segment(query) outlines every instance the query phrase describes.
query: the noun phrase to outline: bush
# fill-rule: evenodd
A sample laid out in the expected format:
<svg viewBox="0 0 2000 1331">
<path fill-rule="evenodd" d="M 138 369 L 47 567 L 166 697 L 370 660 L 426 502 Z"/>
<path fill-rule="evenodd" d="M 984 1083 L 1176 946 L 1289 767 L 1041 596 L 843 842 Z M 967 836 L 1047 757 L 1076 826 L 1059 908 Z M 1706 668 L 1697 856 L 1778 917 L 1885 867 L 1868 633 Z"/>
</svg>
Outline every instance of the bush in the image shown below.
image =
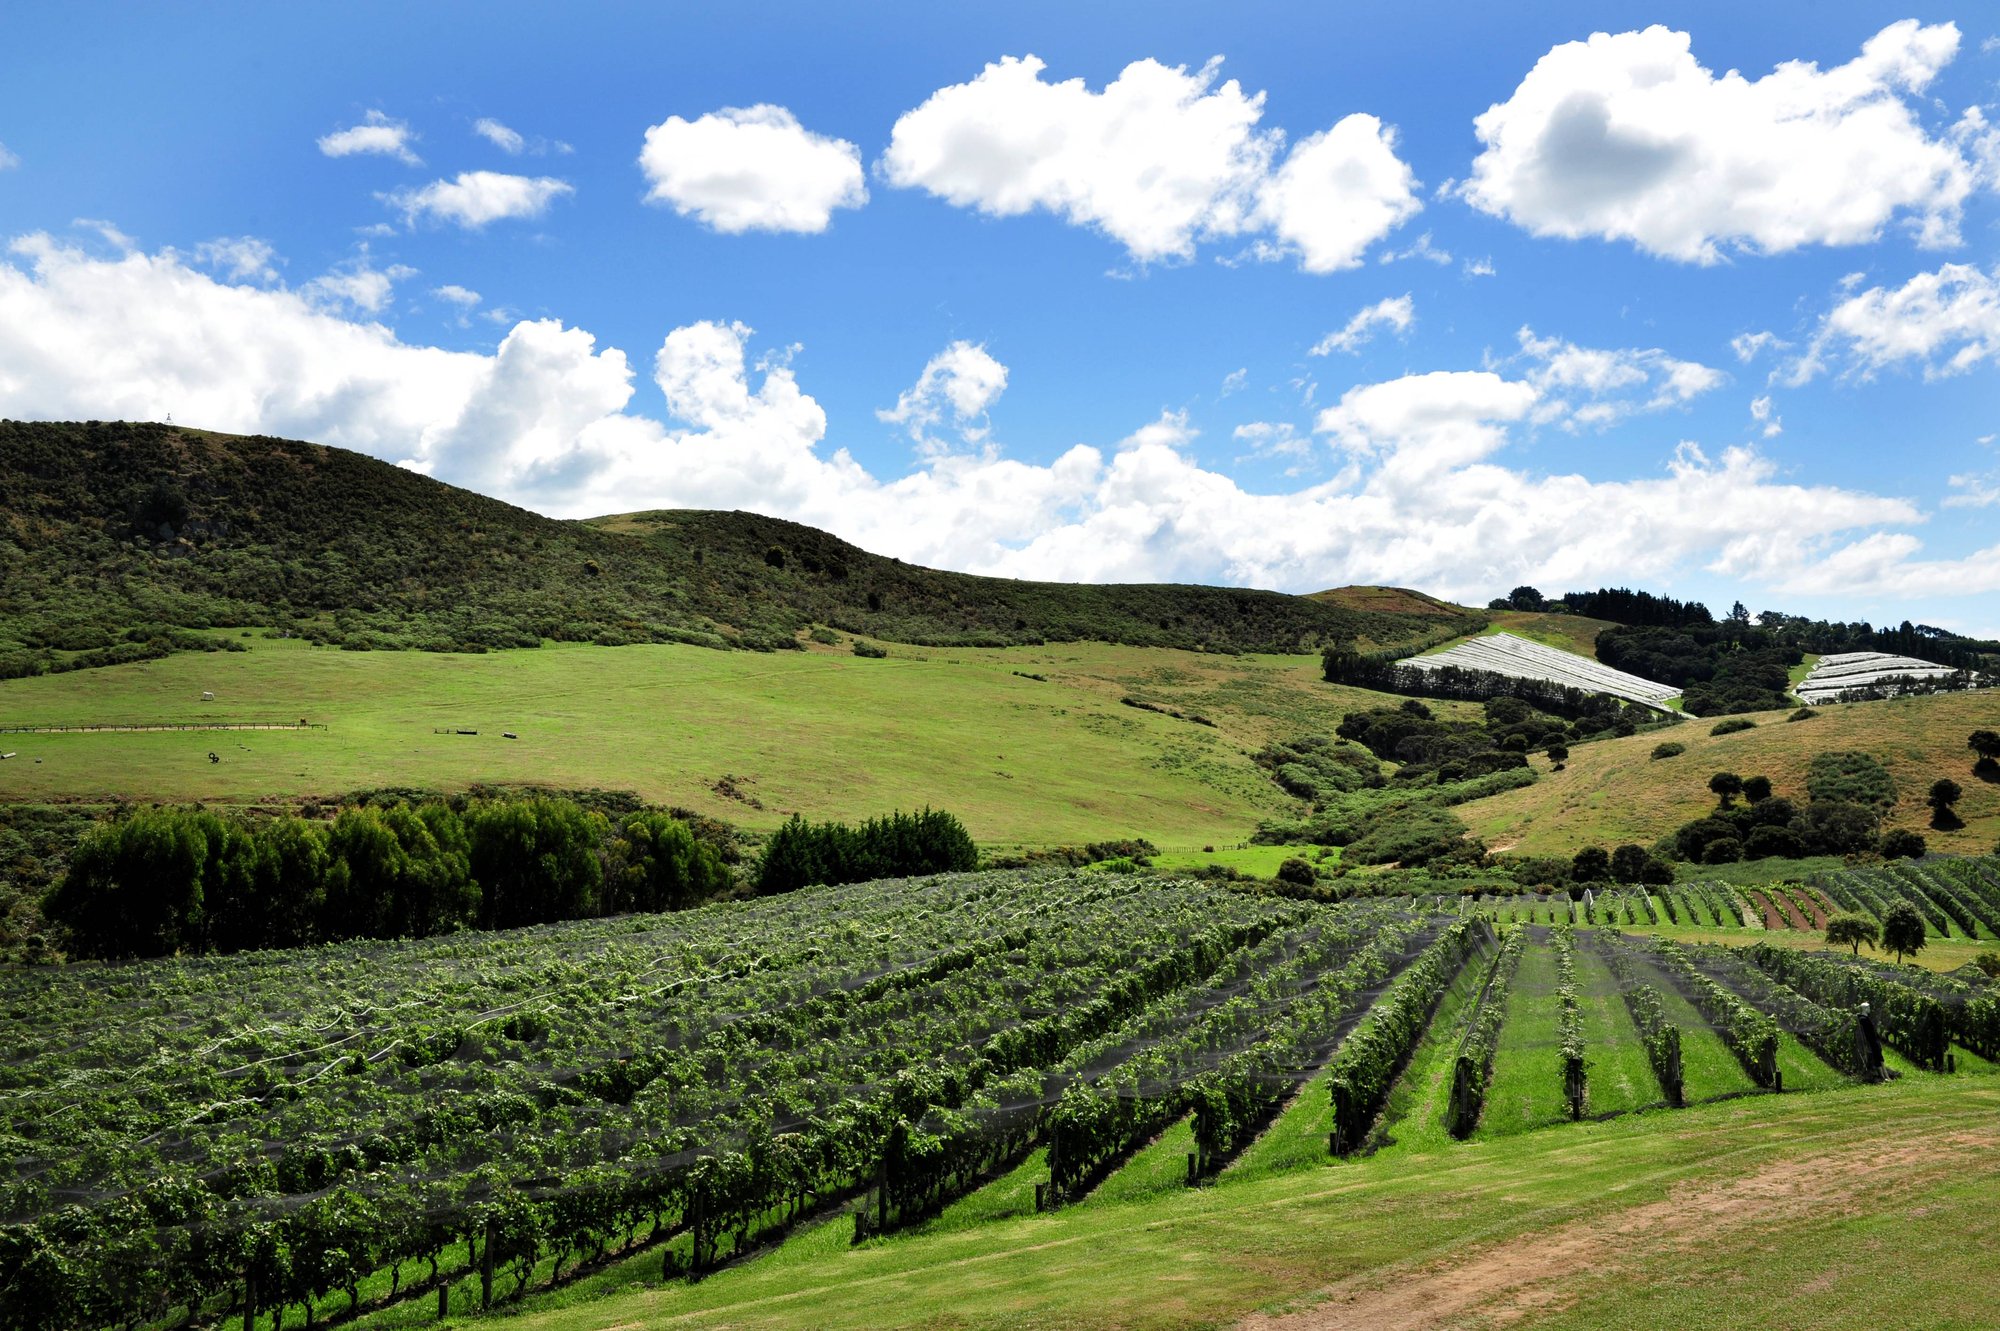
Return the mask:
<svg viewBox="0 0 2000 1331">
<path fill-rule="evenodd" d="M 1658 760 L 1676 757 L 1686 752 L 1686 745 L 1677 741 L 1667 741 L 1655 746 L 1651 753 L 1651 759 Z"/>
<path fill-rule="evenodd" d="M 1977 954 L 1973 960 L 1973 964 L 1989 977 L 2000 978 L 2000 952 L 1988 950 Z"/>
<path fill-rule="evenodd" d="M 1808 720 L 1817 716 L 1818 712 L 1810 707 L 1802 706 L 1789 714 L 1786 718 L 1787 722 L 1796 722 Z"/>
<path fill-rule="evenodd" d="M 1290 857 L 1282 862 L 1275 875 L 1277 880 L 1300 886 L 1311 886 L 1317 879 L 1317 874 L 1313 866 L 1302 858 Z"/>
<path fill-rule="evenodd" d="M 886 658 L 888 654 L 887 650 L 881 646 L 856 638 L 853 643 L 853 655 L 857 657 L 876 659 Z"/>
<path fill-rule="evenodd" d="M 1710 734 L 1714 736 L 1722 736 L 1741 732 L 1756 728 L 1756 722 L 1738 717 L 1722 720 L 1712 728 Z"/>
<path fill-rule="evenodd" d="M 1744 844 L 1734 837 L 1722 837 L 1708 843 L 1703 852 L 1702 863 L 1714 865 L 1734 863 L 1743 859 Z"/>
<path fill-rule="evenodd" d="M 1898 794 L 1894 781 L 1886 769 L 1869 754 L 1847 751 L 1820 754 L 1813 758 L 1808 769 L 1807 790 L 1814 802 L 1841 802 L 1864 805 L 1886 810 L 1897 802 Z"/>
<path fill-rule="evenodd" d="M 795 813 L 767 842 L 758 870 L 757 889 L 761 894 L 783 892 L 814 884 L 831 884 L 968 871 L 977 867 L 977 850 L 961 822 L 950 813 L 926 808 L 921 814 L 894 813 L 887 818 L 872 819 L 856 828 L 832 821 L 813 825 Z"/>
<path fill-rule="evenodd" d="M 1927 853 L 1927 845 L 1924 836 L 1907 829 L 1896 829 L 1885 835 L 1882 841 L 1881 852 L 1885 858 L 1920 859 Z"/>
</svg>

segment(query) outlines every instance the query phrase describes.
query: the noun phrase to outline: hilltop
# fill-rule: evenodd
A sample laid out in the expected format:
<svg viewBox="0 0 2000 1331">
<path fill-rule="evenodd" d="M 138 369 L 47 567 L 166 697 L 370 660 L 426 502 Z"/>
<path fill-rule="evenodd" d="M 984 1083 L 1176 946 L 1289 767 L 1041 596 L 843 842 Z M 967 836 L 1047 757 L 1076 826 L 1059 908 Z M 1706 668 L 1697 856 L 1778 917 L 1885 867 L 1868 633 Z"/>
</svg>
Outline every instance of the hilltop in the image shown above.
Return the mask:
<svg viewBox="0 0 2000 1331">
<path fill-rule="evenodd" d="M 744 512 L 637 513 L 587 522 L 554 520 L 353 452 L 299 441 L 226 435 L 149 423 L 0 423 L 0 558 L 10 569 L 0 596 L 0 677 L 131 661 L 215 645 L 186 632 L 214 626 L 265 626 L 348 649 L 470 651 L 569 642 L 689 642 L 713 647 L 792 648 L 814 623 L 894 641 L 990 646 L 1085 639 L 1210 651 L 1307 651 L 1339 637 L 1388 647 L 1435 636 L 1441 625 L 1436 609 L 1358 608 L 1266 591 L 1182 585 L 1082 585 L 1026 582 L 929 570 L 867 552 L 816 529 Z M 1454 607 L 1444 625 L 1468 632 L 1483 621 Z"/>
</svg>

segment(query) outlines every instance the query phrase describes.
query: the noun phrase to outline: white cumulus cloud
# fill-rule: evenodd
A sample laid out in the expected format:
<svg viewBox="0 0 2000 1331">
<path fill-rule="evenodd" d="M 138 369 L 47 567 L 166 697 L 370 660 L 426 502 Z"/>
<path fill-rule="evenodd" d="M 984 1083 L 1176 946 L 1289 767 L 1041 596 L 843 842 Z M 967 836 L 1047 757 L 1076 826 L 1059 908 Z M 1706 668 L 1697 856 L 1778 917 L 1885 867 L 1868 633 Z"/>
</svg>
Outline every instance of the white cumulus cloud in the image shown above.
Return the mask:
<svg viewBox="0 0 2000 1331">
<path fill-rule="evenodd" d="M 232 281 L 275 281 L 278 276 L 274 263 L 276 256 L 274 247 L 259 237 L 243 236 L 218 238 L 198 244 L 194 250 L 196 261 L 213 269 Z"/>
<path fill-rule="evenodd" d="M 2000 362 L 2000 266 L 1988 272 L 1971 265 L 1945 264 L 1935 272 L 1919 273 L 1897 288 L 1873 287 L 1850 295 L 1826 314 L 1811 345 L 1788 370 L 1791 383 L 1805 383 L 1838 359 L 1849 373 L 1864 378 L 1891 367 L 1917 366 L 1928 380 L 1967 372 L 1983 363 Z"/>
<path fill-rule="evenodd" d="M 724 108 L 689 121 L 675 115 L 647 130 L 638 163 L 650 184 L 647 201 L 665 204 L 715 230 L 727 234 L 757 231 L 816 233 L 826 230 L 836 209 L 861 207 L 867 200 L 859 149 L 851 142 L 810 132 L 785 107 L 762 104 L 745 108 Z"/>
<path fill-rule="evenodd" d="M 1959 47 L 1956 26 L 1903 20 L 1874 35 L 1851 62 L 1825 70 L 1808 61 L 1788 61 L 1754 81 L 1733 70 L 1717 76 L 1696 60 L 1689 35 L 1658 26 L 1558 45 L 1543 56 L 1508 99 L 1475 118 L 1483 148 L 1460 192 L 1475 206 L 1543 236 L 1628 239 L 1649 252 L 1683 261 L 1714 263 L 1732 251 L 1779 253 L 1807 245 L 1846 245 L 1872 241 L 1894 218 L 1906 219 L 1925 245 L 1956 244 L 1962 206 L 1975 186 L 1977 170 L 1956 138 L 1928 133 L 1918 115 L 1922 95 Z"/>
<path fill-rule="evenodd" d="M 1700 363 L 1677 358 L 1660 349 L 1608 349 L 1584 347 L 1557 337 L 1538 337 L 1529 326 L 1518 330 L 1519 358 L 1529 363 L 1526 378 L 1539 392 L 1534 418 L 1537 424 L 1560 422 L 1564 429 L 1603 428 L 1638 412 L 1658 411 L 1682 405 L 1726 382 L 1725 373 Z"/>
<path fill-rule="evenodd" d="M 526 147 L 526 139 L 519 133 L 494 118 L 480 118 L 474 122 L 473 129 L 476 134 L 485 139 L 509 155 L 520 155 Z"/>
<path fill-rule="evenodd" d="M 1413 175 L 1395 153 L 1393 131 L 1372 116 L 1357 113 L 1300 140 L 1285 154 L 1283 132 L 1259 128 L 1265 98 L 1221 77 L 1218 58 L 1193 71 L 1145 59 L 1133 62 L 1099 92 L 1080 79 L 1044 82 L 1044 61 L 1032 55 L 1001 58 L 968 82 L 941 89 L 898 119 L 877 169 L 893 186 L 923 189 L 951 203 L 1000 218 L 1041 210 L 1110 236 L 1139 264 L 1190 259 L 1199 241 L 1253 236 L 1258 257 L 1295 256 L 1306 271 L 1323 272 L 1354 266 L 1364 250 L 1419 209 Z"/>
<path fill-rule="evenodd" d="M 916 383 L 900 394 L 894 407 L 877 411 L 878 420 L 903 426 L 915 442 L 928 451 L 940 451 L 944 446 L 931 436 L 931 429 L 948 418 L 966 443 L 978 443 L 988 436 L 987 412 L 1007 386 L 1008 370 L 981 345 L 957 339 L 926 364 Z"/>
<path fill-rule="evenodd" d="M 406 225 L 414 226 L 420 221 L 448 222 L 474 231 L 498 220 L 535 218 L 544 215 L 552 202 L 574 193 L 574 186 L 554 177 L 533 177 L 485 171 L 462 172 L 452 180 L 437 180 L 421 187 L 398 190 L 380 197 L 403 215 Z"/>
<path fill-rule="evenodd" d="M 1356 312 L 1341 329 L 1328 333 L 1308 351 L 1310 356 L 1325 356 L 1335 351 L 1353 354 L 1372 339 L 1377 328 L 1388 328 L 1400 335 L 1407 334 L 1415 321 L 1413 296 L 1406 292 L 1403 296 L 1385 298 Z"/>
<path fill-rule="evenodd" d="M 409 145 L 417 137 L 406 123 L 391 119 L 379 110 L 369 110 L 361 124 L 334 131 L 317 139 L 317 145 L 322 154 L 331 157 L 344 157 L 356 155 L 381 155 L 393 157 L 407 165 L 421 165 L 421 160 Z"/>
</svg>

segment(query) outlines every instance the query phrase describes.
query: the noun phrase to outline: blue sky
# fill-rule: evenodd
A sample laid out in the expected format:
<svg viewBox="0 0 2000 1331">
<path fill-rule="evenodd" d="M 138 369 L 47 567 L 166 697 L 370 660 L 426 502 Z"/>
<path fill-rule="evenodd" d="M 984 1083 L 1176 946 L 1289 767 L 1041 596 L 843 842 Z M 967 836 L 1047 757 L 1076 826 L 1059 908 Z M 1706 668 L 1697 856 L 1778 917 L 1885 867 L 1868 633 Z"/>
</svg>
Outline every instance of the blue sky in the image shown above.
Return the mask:
<svg viewBox="0 0 2000 1331">
<path fill-rule="evenodd" d="M 1443 6 L 871 6 L 861 14 L 818 6 L 82 6 L 9 13 L 0 66 L 0 414 L 18 418 L 149 417 L 337 442 L 560 516 L 668 505 L 760 508 L 923 563 L 1020 576 L 1225 581 L 1302 591 L 1348 581 L 1399 582 L 1478 601 L 1527 580 L 1551 591 L 1618 582 L 1760 608 L 2000 631 L 2000 196 L 2000 20 L 1982 8 L 1916 12 L 1870 5 Z"/>
</svg>

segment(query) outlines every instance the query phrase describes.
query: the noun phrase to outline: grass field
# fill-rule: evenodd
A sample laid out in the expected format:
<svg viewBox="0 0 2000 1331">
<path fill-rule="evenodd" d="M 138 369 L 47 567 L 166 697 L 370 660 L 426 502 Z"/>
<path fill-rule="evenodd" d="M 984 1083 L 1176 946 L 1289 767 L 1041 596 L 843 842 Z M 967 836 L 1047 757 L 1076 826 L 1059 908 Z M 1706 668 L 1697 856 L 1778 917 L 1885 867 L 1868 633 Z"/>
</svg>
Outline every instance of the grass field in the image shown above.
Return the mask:
<svg viewBox="0 0 2000 1331">
<path fill-rule="evenodd" d="M 754 828 L 772 828 L 790 812 L 847 819 L 926 804 L 951 809 L 987 845 L 1044 845 L 1139 834 L 1176 851 L 1239 842 L 1260 818 L 1297 808 L 1247 756 L 1270 739 L 1330 732 L 1343 714 L 1380 697 L 1323 683 L 1316 658 L 1228 656 L 1095 644 L 1003 649 L 893 649 L 886 659 L 861 659 L 844 650 L 757 654 L 672 646 L 560 646 L 478 655 L 347 652 L 256 638 L 249 653 L 184 654 L 153 662 L 0 683 L 0 721 L 7 724 L 309 718 L 326 731 L 8 734 L 3 747 L 19 755 L 0 765 L 0 801 L 100 800 L 245 802 L 395 785 L 453 789 L 484 781 L 627 789 Z M 1122 704 L 1127 696 L 1209 719 L 1213 727 Z"/>
<path fill-rule="evenodd" d="M 582 1290 L 531 1303 L 511 1324 L 533 1331 L 597 1331 L 675 1326 L 757 1328 L 1025 1327 L 1175 1328 L 1243 1323 L 1250 1327 L 1526 1326 L 1556 1328 L 1970 1328 L 1991 1326 L 2000 1215 L 1990 1204 L 2000 1179 L 2000 1086 L 1989 1077 L 1919 1078 L 1832 1094 L 1752 1097 L 1675 1113 L 1652 1113 L 1233 1181 L 1123 1204 L 1084 1207 L 851 1248 L 811 1231 L 775 1254 L 694 1284 L 640 1288 L 636 1270 L 591 1283 L 609 1296 L 586 1302 Z"/>
<path fill-rule="evenodd" d="M 1687 747 L 1680 756 L 1655 761 L 1650 751 L 1665 737 L 1657 733 L 1595 743 L 1574 749 L 1564 772 L 1545 771 L 1538 784 L 1465 806 L 1458 812 L 1490 845 L 1507 847 L 1518 854 L 1567 853 L 1586 843 L 1609 847 L 1628 842 L 1647 845 L 1714 806 L 1706 781 L 1717 771 L 1769 776 L 1779 794 L 1803 801 L 1807 766 L 1815 754 L 1844 750 L 1865 751 L 1889 768 L 1901 795 L 1884 825 L 1920 831 L 1934 851 L 1989 854 L 2000 837 L 2000 786 L 1975 779 L 1966 737 L 1974 729 L 1993 727 L 2000 712 L 2000 697 L 1987 691 L 1822 707 L 1812 719 L 1791 724 L 1783 712 L 1757 714 L 1755 729 L 1719 737 L 1709 735 L 1710 723 L 1697 721 L 1673 729 L 1669 737 Z M 1965 792 L 1957 809 L 1966 826 L 1950 833 L 1931 829 L 1924 795 L 1940 775 L 1956 779 Z"/>
</svg>

